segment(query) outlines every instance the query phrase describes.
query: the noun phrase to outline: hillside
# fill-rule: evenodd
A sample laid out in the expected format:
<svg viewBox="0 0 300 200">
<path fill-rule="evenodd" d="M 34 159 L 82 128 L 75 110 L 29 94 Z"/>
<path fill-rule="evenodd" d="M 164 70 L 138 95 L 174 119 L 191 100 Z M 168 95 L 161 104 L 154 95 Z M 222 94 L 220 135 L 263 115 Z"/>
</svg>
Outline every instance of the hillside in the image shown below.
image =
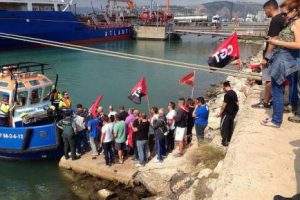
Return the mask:
<svg viewBox="0 0 300 200">
<path fill-rule="evenodd" d="M 217 1 L 215 2 L 211 2 L 202 4 L 203 8 L 209 16 L 212 16 L 218 14 L 222 16 L 224 16 L 228 18 L 237 17 L 241 17 L 245 18 L 248 13 L 257 14 L 258 11 L 262 10 L 262 4 L 256 3 L 238 2 L 232 3 L 234 2 L 224 1 Z"/>
</svg>

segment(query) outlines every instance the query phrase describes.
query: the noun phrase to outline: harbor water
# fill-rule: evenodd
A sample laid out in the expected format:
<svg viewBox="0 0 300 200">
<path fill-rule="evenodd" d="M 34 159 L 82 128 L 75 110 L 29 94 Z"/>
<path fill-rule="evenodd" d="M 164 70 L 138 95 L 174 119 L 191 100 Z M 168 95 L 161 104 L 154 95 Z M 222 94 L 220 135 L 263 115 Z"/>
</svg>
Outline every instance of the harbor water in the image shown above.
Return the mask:
<svg viewBox="0 0 300 200">
<path fill-rule="evenodd" d="M 128 107 L 137 107 L 143 110 L 147 110 L 147 102 L 143 101 L 141 105 L 137 106 L 130 102 L 127 97 L 131 89 L 140 78 L 141 76 L 145 76 L 148 82 L 150 106 L 155 105 L 161 107 L 166 107 L 169 100 L 177 101 L 175 100 L 180 97 L 190 97 L 192 88 L 177 84 L 181 76 L 189 72 L 188 69 L 146 63 L 138 61 L 127 60 L 65 49 L 51 48 L 38 48 L 30 50 L 26 49 L 5 52 L 0 52 L 0 64 L 4 64 L 28 61 L 47 63 L 51 65 L 53 69 L 46 72 L 53 80 L 56 74 L 60 75 L 58 87 L 61 90 L 68 90 L 72 97 L 73 105 L 81 103 L 88 107 L 97 95 L 105 95 L 102 104 L 107 111 L 108 105 L 112 105 L 116 108 L 121 105 Z M 56 162 L 22 162 L 0 161 L 0 200 L 7 200 L 68 199 L 72 200 L 81 199 L 71 191 L 69 182 L 64 177 L 58 168 Z M 206 36 L 201 37 L 191 36 L 185 36 L 179 41 L 174 42 L 152 41 L 121 41 L 96 45 L 92 47 L 134 54 L 198 64 L 206 64 L 208 57 L 217 46 L 219 39 Z M 195 94 L 194 96 L 204 95 L 205 90 L 211 85 L 219 82 L 224 79 L 223 75 L 201 71 L 197 71 Z M 248 44 L 240 44 L 243 61 L 258 51 L 260 45 Z"/>
</svg>

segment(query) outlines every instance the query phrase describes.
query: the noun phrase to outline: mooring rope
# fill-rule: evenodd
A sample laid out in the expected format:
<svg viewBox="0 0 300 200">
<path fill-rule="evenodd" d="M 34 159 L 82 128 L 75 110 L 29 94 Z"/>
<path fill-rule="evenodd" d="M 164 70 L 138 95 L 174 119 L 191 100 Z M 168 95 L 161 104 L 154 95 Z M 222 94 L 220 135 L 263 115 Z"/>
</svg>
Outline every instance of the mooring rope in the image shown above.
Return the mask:
<svg viewBox="0 0 300 200">
<path fill-rule="evenodd" d="M 11 34 L 8 34 L 0 33 L 5 35 L 22 38 L 38 41 L 56 44 L 60 45 L 73 47 L 86 49 L 101 52 L 110 53 L 120 55 L 133 57 L 137 58 L 141 58 L 147 60 L 152 60 L 166 62 L 177 64 L 194 67 L 201 68 L 216 70 L 220 70 L 226 72 L 232 72 L 236 73 L 237 71 L 238 70 L 228 69 L 222 69 L 214 67 L 209 67 L 205 65 L 198 64 L 194 64 L 176 61 L 166 60 L 167 59 L 153 58 L 144 56 L 136 55 L 125 53 L 117 52 L 113 51 L 105 50 L 94 48 L 77 45 L 66 43 L 59 42 L 47 40 L 36 38 L 29 37 Z M 245 74 L 249 74 L 246 72 L 240 71 L 240 73 Z"/>
<path fill-rule="evenodd" d="M 33 43 L 50 46 L 68 49 L 97 54 L 125 59 L 145 62 L 158 64 L 162 65 L 173 66 L 186 69 L 206 71 L 206 72 L 215 73 L 240 77 L 257 79 L 261 79 L 261 76 L 257 74 L 242 72 L 236 70 L 228 69 L 222 69 L 213 67 L 209 67 L 204 65 L 193 64 L 176 61 L 167 60 L 158 58 L 153 58 L 144 56 L 136 55 L 105 50 L 77 45 L 59 42 L 30 37 L 23 36 L 19 35 L 3 33 L 0 32 L 0 37 L 10 39 Z"/>
</svg>

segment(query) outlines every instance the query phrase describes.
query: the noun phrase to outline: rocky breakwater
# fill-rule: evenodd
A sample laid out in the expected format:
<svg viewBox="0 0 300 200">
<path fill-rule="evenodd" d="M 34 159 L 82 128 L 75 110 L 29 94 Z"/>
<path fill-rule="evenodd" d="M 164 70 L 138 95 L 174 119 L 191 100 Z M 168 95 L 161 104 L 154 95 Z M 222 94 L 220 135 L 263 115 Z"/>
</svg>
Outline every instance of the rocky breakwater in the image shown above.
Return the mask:
<svg viewBox="0 0 300 200">
<path fill-rule="evenodd" d="M 156 195 L 155 197 L 151 197 L 151 199 L 163 199 L 198 200 L 210 197 L 215 189 L 217 180 L 223 164 L 223 160 L 227 150 L 227 149 L 221 146 L 220 125 L 220 118 L 217 117 L 223 102 L 224 93 L 220 84 L 209 89 L 207 96 L 210 99 L 208 104 L 210 108 L 209 124 L 205 132 L 206 141 L 198 146 L 196 139 L 194 138 L 191 145 L 186 151 L 183 157 L 177 158 L 173 156 L 176 152 L 171 153 L 164 161 L 162 164 L 155 163 L 152 159 L 145 167 L 139 169 L 135 177 L 135 181 L 141 183 L 152 193 Z M 233 88 L 237 93 L 242 108 L 246 99 L 250 92 L 250 87 L 246 78 L 238 78 L 230 76 L 226 79 L 230 81 Z"/>
</svg>

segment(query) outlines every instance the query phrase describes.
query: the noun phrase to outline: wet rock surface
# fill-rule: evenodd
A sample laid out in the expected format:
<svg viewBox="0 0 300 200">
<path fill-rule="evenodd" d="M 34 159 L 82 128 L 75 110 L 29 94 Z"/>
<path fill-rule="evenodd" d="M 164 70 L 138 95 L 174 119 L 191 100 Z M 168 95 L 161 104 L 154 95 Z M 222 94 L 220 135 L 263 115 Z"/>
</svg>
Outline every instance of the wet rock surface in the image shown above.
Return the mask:
<svg viewBox="0 0 300 200">
<path fill-rule="evenodd" d="M 134 185 L 134 187 L 119 183 L 101 179 L 87 175 L 75 173 L 69 170 L 61 170 L 61 172 L 66 181 L 69 185 L 71 190 L 78 199 L 83 200 L 102 200 L 106 199 L 117 200 L 136 200 L 153 196 L 146 189 L 143 185 Z"/>
</svg>

